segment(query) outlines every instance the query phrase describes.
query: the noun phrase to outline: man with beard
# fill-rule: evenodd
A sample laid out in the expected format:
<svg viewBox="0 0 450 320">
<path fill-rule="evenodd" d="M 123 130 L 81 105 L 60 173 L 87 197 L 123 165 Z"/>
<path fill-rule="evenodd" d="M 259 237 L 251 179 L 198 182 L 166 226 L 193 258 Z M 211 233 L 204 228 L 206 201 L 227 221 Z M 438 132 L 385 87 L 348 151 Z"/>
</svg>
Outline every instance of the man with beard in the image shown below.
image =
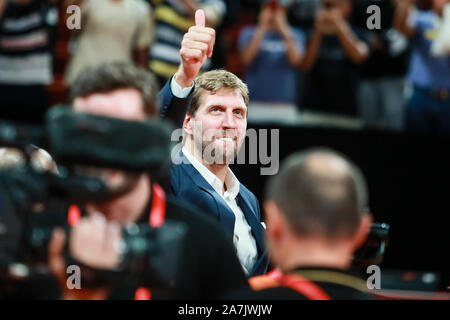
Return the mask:
<svg viewBox="0 0 450 320">
<path fill-rule="evenodd" d="M 200 9 L 196 14 L 196 26 L 191 27 L 184 36 L 180 52 L 181 62 L 177 72 L 161 91 L 162 105 L 161 116 L 174 120 L 177 125 L 183 127 L 184 145 L 171 170 L 171 189 L 177 199 L 190 203 L 220 222 L 228 233 L 229 239 L 233 241 L 238 257 L 245 272 L 249 276 L 264 274 L 267 270 L 267 258 L 264 245 L 264 229 L 260 221 L 260 210 L 258 202 L 254 194 L 241 184 L 227 165 L 235 158 L 245 137 L 247 122 L 247 107 L 249 103 L 248 88 L 237 76 L 224 70 L 213 70 L 196 77 L 207 58 L 212 56 L 215 39 L 215 30 L 205 27 L 205 18 Z"/>
<path fill-rule="evenodd" d="M 196 79 L 192 101 L 187 111 L 183 124 L 183 132 L 185 140 L 178 164 L 173 165 L 171 172 L 171 188 L 177 199 L 192 203 L 216 219 L 225 227 L 233 241 L 239 259 L 243 268 L 247 275 L 253 275 L 265 273 L 267 266 L 267 261 L 263 242 L 264 230 L 260 222 L 260 212 L 258 200 L 246 187 L 241 184 L 230 169 L 228 165 L 236 156 L 245 138 L 247 121 L 248 92 L 247 87 L 241 80 L 232 73 L 222 70 L 214 70 L 203 74 Z"/>
</svg>

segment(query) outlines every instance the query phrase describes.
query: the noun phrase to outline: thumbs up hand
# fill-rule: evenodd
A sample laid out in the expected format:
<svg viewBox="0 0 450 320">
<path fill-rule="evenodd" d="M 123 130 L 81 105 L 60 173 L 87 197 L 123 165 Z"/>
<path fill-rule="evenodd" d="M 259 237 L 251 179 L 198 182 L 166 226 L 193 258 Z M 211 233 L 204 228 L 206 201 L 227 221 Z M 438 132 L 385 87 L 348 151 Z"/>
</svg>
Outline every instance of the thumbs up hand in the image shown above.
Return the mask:
<svg viewBox="0 0 450 320">
<path fill-rule="evenodd" d="M 191 86 L 200 69 L 207 59 L 211 57 L 213 52 L 213 48 L 215 43 L 215 30 L 205 26 L 205 15 L 202 9 L 196 11 L 195 16 L 195 26 L 190 27 L 188 31 L 183 38 L 180 51 L 181 63 L 178 69 L 175 81 L 183 88 Z"/>
</svg>

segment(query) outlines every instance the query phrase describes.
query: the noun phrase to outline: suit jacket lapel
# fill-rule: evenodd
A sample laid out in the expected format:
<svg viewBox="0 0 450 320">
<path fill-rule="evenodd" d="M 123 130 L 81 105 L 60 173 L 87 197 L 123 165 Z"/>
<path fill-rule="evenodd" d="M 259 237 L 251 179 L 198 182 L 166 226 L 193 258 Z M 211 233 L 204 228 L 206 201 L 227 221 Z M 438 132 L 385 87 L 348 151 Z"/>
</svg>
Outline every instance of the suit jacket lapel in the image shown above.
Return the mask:
<svg viewBox="0 0 450 320">
<path fill-rule="evenodd" d="M 246 198 L 242 197 L 240 192 L 237 198 L 238 204 L 241 208 L 244 214 L 246 219 L 250 226 L 257 245 L 258 256 L 255 264 L 252 271 L 250 272 L 250 276 L 261 275 L 267 273 L 267 255 L 265 250 L 264 237 L 265 231 L 261 223 L 258 219 L 256 213 L 252 209 L 252 207 L 249 202 Z"/>
<path fill-rule="evenodd" d="M 195 183 L 202 191 L 207 193 L 214 198 L 216 203 L 219 214 L 219 219 L 224 226 L 225 224 L 226 230 L 230 232 L 232 237 L 234 231 L 235 217 L 232 211 L 223 199 L 214 189 L 203 177 L 194 167 L 183 154 L 183 163 L 179 165 L 183 166 L 182 167 L 192 179 Z"/>
<path fill-rule="evenodd" d="M 253 211 L 251 206 L 247 199 L 246 199 L 239 193 L 237 197 L 237 202 L 242 210 L 247 221 L 250 226 L 257 245 L 258 253 L 259 258 L 264 251 L 264 229 L 261 224 L 261 222 L 257 218 L 257 214 Z"/>
</svg>

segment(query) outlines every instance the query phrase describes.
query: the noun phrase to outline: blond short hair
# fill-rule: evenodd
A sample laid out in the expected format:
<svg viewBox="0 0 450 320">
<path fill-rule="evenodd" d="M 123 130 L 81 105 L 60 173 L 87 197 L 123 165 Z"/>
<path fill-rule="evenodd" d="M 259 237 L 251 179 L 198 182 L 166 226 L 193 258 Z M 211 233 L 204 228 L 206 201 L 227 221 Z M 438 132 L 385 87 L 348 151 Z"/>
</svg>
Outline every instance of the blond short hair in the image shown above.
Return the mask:
<svg viewBox="0 0 450 320">
<path fill-rule="evenodd" d="M 242 96 L 246 106 L 248 106 L 249 102 L 249 94 L 247 85 L 235 75 L 232 73 L 222 69 L 205 72 L 197 77 L 195 81 L 195 87 L 191 103 L 187 111 L 188 114 L 194 116 L 200 105 L 200 99 L 204 91 L 208 91 L 214 93 L 222 89 L 238 90 Z"/>
</svg>

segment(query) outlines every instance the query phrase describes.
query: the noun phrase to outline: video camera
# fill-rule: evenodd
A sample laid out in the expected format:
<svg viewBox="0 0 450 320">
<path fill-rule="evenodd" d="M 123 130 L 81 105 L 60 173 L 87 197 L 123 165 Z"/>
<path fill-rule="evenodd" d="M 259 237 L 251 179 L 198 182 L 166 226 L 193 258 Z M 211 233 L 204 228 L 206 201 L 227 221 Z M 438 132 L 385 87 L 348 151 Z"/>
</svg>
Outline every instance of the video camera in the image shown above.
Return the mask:
<svg viewBox="0 0 450 320">
<path fill-rule="evenodd" d="M 362 246 L 355 252 L 353 256 L 352 265 L 356 267 L 366 267 L 370 265 L 377 265 L 381 264 L 384 258 L 384 254 L 389 242 L 389 233 L 390 225 L 386 223 L 379 223 L 375 222 L 371 224 L 368 236 L 366 240 Z"/>
<path fill-rule="evenodd" d="M 66 226 L 66 232 L 70 233 L 70 228 L 65 224 L 68 205 L 75 205 L 82 207 L 87 203 L 108 200 L 112 195 L 109 189 L 102 181 L 77 174 L 74 169 L 80 165 L 101 168 L 112 168 L 134 173 L 149 173 L 153 178 L 163 173 L 169 168 L 171 145 L 170 136 L 172 129 L 170 125 L 162 121 L 144 122 L 134 122 L 73 112 L 66 105 L 51 108 L 47 114 L 45 127 L 22 126 L 9 123 L 0 123 L 0 145 L 21 150 L 26 160 L 24 165 L 0 171 L 0 289 L 0 297 L 18 281 L 24 281 L 36 277 L 48 275 L 48 271 L 45 267 L 47 262 L 47 249 L 55 226 Z M 124 258 L 117 270 L 105 271 L 94 270 L 95 275 L 87 283 L 94 286 L 103 281 L 127 280 L 151 287 L 170 287 L 176 271 L 186 229 L 184 223 L 167 220 L 161 227 L 153 228 L 148 225 L 136 225 L 123 229 Z M 33 145 L 38 145 L 47 150 L 58 164 L 58 173 L 44 171 L 34 167 L 30 164 L 33 152 L 38 148 Z M 71 265 L 74 261 L 66 247 L 66 263 Z"/>
</svg>

